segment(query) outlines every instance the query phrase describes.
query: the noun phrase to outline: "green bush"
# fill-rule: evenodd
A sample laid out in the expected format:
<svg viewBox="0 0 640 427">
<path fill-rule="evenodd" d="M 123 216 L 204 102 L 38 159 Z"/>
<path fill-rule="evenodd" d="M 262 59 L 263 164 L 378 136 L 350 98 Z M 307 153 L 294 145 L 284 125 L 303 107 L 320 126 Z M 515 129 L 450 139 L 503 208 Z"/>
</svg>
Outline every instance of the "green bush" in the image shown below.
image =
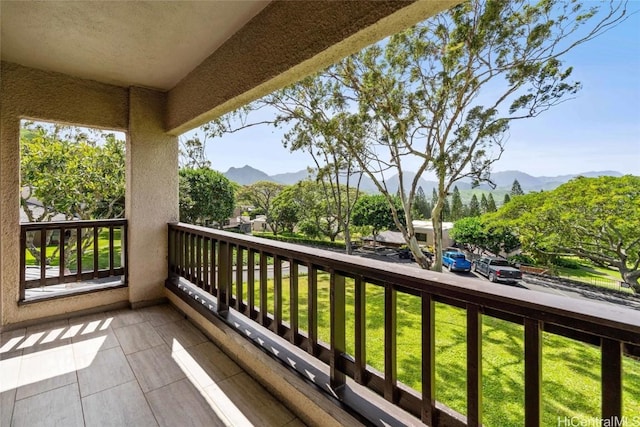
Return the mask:
<svg viewBox="0 0 640 427">
<path fill-rule="evenodd" d="M 335 248 L 345 250 L 345 242 L 335 242 L 313 239 L 301 237 L 292 236 L 274 235 L 270 233 L 266 233 L 254 232 L 253 234 L 254 236 L 283 242 L 300 244 L 305 245 L 320 246 L 324 247 Z"/>
<path fill-rule="evenodd" d="M 561 267 L 572 269 L 580 269 L 581 267 L 581 263 L 575 260 L 558 257 L 551 260 L 552 264 L 556 266 Z"/>
<path fill-rule="evenodd" d="M 508 261 L 513 264 L 535 265 L 537 264 L 535 259 L 531 256 L 526 254 L 517 254 L 512 256 L 508 257 Z"/>
</svg>

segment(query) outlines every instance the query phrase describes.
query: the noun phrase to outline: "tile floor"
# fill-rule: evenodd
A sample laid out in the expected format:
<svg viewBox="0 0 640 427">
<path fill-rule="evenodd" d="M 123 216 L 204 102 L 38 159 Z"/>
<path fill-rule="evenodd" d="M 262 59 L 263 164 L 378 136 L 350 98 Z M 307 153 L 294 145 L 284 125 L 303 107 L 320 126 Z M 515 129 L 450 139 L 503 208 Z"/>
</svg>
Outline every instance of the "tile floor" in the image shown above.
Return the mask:
<svg viewBox="0 0 640 427">
<path fill-rule="evenodd" d="M 0 334 L 0 426 L 208 426 L 300 426 L 305 425 L 205 337 L 201 332 L 169 305 L 161 305 L 138 310 L 122 310 L 69 319 L 7 332 Z"/>
</svg>

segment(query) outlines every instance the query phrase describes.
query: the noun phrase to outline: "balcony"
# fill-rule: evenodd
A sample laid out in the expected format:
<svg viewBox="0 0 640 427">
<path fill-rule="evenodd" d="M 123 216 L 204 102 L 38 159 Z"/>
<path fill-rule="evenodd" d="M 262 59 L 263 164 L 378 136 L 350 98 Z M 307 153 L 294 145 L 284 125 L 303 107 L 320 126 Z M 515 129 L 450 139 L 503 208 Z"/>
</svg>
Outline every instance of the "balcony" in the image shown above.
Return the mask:
<svg viewBox="0 0 640 427">
<path fill-rule="evenodd" d="M 591 417 L 612 420 L 635 417 L 637 408 L 623 408 L 623 400 L 632 392 L 636 374 L 623 371 L 623 366 L 639 363 L 631 357 L 640 355 L 640 317 L 636 311 L 533 292 L 528 290 L 465 279 L 386 263 L 288 244 L 275 242 L 183 224 L 170 224 L 169 229 L 169 277 L 167 284 L 172 302 L 178 298 L 205 319 L 216 321 L 220 319 L 314 381 L 320 388 L 331 391 L 345 404 L 367 415 L 373 424 L 398 423 L 383 417 L 408 414 L 428 425 L 479 425 L 483 423 L 483 408 L 501 411 L 500 403 L 484 401 L 489 394 L 484 386 L 483 357 L 492 357 L 497 345 L 507 347 L 515 335 L 502 340 L 483 334 L 495 321 L 510 324 L 523 340 L 517 358 L 523 365 L 523 424 L 533 426 L 545 425 L 544 408 L 551 398 L 543 366 L 548 369 L 553 362 L 544 358 L 550 337 L 566 337 L 569 344 L 578 342 L 599 353 L 598 395 L 588 397 L 600 410 Z M 447 319 L 437 318 L 436 305 L 454 307 L 463 312 L 464 321 L 459 339 L 463 341 L 462 368 L 448 373 L 466 378 L 465 413 L 455 411 L 439 400 L 446 390 L 436 390 L 436 380 L 438 344 L 436 331 Z M 418 314 L 421 342 L 416 353 L 403 354 L 399 343 L 407 324 L 402 318 L 410 314 Z M 402 383 L 400 369 L 406 370 L 407 362 L 420 372 L 420 387 L 412 388 Z M 381 311 L 383 318 L 383 336 L 371 336 L 371 325 Z M 383 353 L 381 366 L 370 366 L 368 353 L 379 350 Z M 373 407 L 384 408 L 383 415 L 373 413 L 362 401 L 374 402 Z M 373 304 L 367 301 L 372 287 L 379 296 Z M 320 289 L 320 274 L 328 276 L 328 286 Z M 508 382 L 509 378 L 491 378 L 492 384 Z M 310 375 L 308 365 L 319 366 L 319 371 Z M 321 326 L 329 323 L 329 332 L 321 336 Z M 365 394 L 365 390 L 374 392 L 379 401 Z M 589 371 L 583 370 L 581 379 L 585 381 Z M 573 410 L 569 399 L 564 410 Z M 419 314 L 406 311 L 417 308 Z"/>
<path fill-rule="evenodd" d="M 621 420 L 638 412 L 622 403 L 632 402 L 640 348 L 640 317 L 636 311 L 544 294 L 447 275 L 341 254 L 179 223 L 168 225 L 168 270 L 166 304 L 131 310 L 103 311 L 1 333 L 3 425 L 37 425 L 50 400 L 57 403 L 44 424 L 58 416 L 81 425 L 93 425 L 115 417 L 117 424 L 181 425 L 180 421 L 191 416 L 198 424 L 289 425 L 318 423 L 317 413 L 331 414 L 322 419 L 324 423 L 391 425 L 489 425 L 485 413 L 496 408 L 495 395 L 487 391 L 486 361 L 497 348 L 515 348 L 508 341 L 523 341 L 515 346 L 523 372 L 521 424 L 536 426 L 545 425 L 545 404 L 549 399 L 544 368 L 558 360 L 544 351 L 553 335 L 600 353 L 599 394 L 591 397 L 600 411 L 592 417 Z M 436 357 L 442 345 L 437 332 L 456 322 L 437 317 L 444 306 L 460 311 L 464 323 L 458 325 L 461 367 L 447 367 L 446 372 L 465 382 L 463 411 L 456 410 L 437 375 L 444 372 Z M 409 353 L 403 337 L 409 315 L 419 318 L 420 340 Z M 501 339 L 485 334 L 494 321 L 512 325 L 516 335 Z M 408 362 L 419 375 L 419 385 L 405 384 Z M 511 381 L 508 374 L 490 380 L 493 384 Z M 382 335 L 373 332 L 376 321 L 381 322 Z M 382 363 L 369 356 L 380 351 Z M 563 403 L 571 411 L 571 397 Z M 587 369 L 577 375 L 590 376 Z M 374 312 L 384 313 L 378 321 Z"/>
</svg>

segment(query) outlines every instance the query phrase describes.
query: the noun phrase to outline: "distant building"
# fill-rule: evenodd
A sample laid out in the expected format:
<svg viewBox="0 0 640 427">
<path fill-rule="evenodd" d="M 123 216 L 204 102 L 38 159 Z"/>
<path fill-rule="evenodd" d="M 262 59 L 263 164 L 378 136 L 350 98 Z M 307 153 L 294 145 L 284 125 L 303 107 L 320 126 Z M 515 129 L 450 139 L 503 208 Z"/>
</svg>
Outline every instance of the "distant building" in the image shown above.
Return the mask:
<svg viewBox="0 0 640 427">
<path fill-rule="evenodd" d="M 425 246 L 435 246 L 433 225 L 431 220 L 414 220 L 413 225 L 416 235 L 419 244 Z M 449 232 L 453 227 L 453 222 L 442 222 L 442 231 L 443 235 L 442 240 L 442 247 L 453 246 L 454 242 L 452 238 L 449 236 Z"/>
</svg>

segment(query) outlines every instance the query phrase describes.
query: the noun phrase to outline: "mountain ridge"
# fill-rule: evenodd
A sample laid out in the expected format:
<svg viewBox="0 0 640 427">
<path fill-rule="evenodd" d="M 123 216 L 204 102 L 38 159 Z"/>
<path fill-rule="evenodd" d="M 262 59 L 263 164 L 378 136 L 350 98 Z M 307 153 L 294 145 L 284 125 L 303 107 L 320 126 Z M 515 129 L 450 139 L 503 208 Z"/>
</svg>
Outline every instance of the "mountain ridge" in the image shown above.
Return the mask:
<svg viewBox="0 0 640 427">
<path fill-rule="evenodd" d="M 555 176 L 534 176 L 518 170 L 509 170 L 491 173 L 491 180 L 496 188 L 492 188 L 488 183 L 482 183 L 475 189 L 488 191 L 497 190 L 510 190 L 514 180 L 517 179 L 524 192 L 546 190 L 551 190 L 572 179 L 579 176 L 591 177 L 604 176 L 624 176 L 618 171 L 590 171 L 574 174 L 567 174 Z M 232 167 L 222 174 L 232 181 L 242 185 L 250 185 L 259 181 L 270 181 L 285 185 L 291 185 L 311 176 L 307 169 L 291 172 L 270 175 L 249 165 L 241 167 Z M 418 178 L 419 185 L 428 196 L 433 189 L 437 187 L 437 182 Z M 392 193 L 398 192 L 399 180 L 397 174 L 387 179 L 387 186 Z M 366 192 L 377 192 L 376 187 L 368 177 L 364 177 L 361 184 L 361 189 Z M 463 179 L 454 184 L 460 191 L 473 189 L 471 181 Z M 405 172 L 404 177 L 405 185 L 409 185 L 415 176 L 415 172 Z"/>
</svg>

